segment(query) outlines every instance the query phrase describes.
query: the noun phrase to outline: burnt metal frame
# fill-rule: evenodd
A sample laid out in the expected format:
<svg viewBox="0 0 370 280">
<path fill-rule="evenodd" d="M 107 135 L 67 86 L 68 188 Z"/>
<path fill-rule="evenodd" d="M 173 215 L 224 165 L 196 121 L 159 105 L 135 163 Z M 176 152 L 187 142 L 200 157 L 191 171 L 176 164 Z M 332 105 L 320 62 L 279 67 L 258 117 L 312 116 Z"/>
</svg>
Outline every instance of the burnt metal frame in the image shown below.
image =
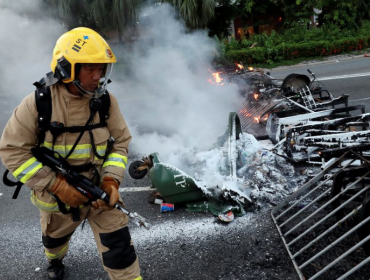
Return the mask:
<svg viewBox="0 0 370 280">
<path fill-rule="evenodd" d="M 361 111 L 363 115 L 365 112 L 365 105 L 355 105 L 357 106 L 352 106 L 340 108 L 332 109 L 325 110 L 311 113 L 303 114 L 282 118 L 279 118 L 277 132 L 275 136 L 276 140 L 280 139 L 280 135 L 285 127 L 295 125 L 293 126 L 309 124 L 312 125 L 317 124 L 319 125 L 325 121 L 319 120 L 314 121 L 316 119 L 329 118 L 338 119 L 337 113 L 347 112 L 348 115 L 350 111 L 362 110 Z"/>
<path fill-rule="evenodd" d="M 344 154 L 338 159 L 330 164 L 322 171 L 317 175 L 278 205 L 271 210 L 271 216 L 299 277 L 302 280 L 306 279 L 301 269 L 326 252 L 352 233 L 356 232 L 362 225 L 370 221 L 370 216 L 365 219 L 312 257 L 301 264 L 298 264 L 296 258 L 304 251 L 336 229 L 347 220 L 355 215 L 364 206 L 361 205 L 348 214 L 338 222 L 333 224 L 325 231 L 294 253 L 291 250 L 292 245 L 305 236 L 319 225 L 327 221 L 329 217 L 333 215 L 357 197 L 370 189 L 370 185 L 366 186 L 344 203 L 339 206 L 306 230 L 292 241 L 288 243 L 285 237 L 306 222 L 319 212 L 323 210 L 342 194 L 348 191 L 351 187 L 360 182 L 370 173 L 370 163 L 367 159 L 356 153 L 351 150 Z M 293 228 L 285 233 L 282 227 L 307 210 L 317 201 L 322 197 L 328 194 L 331 189 L 325 188 L 326 183 L 334 177 L 337 172 L 332 173 L 340 164 L 344 165 L 341 170 L 350 166 L 359 159 L 368 170 L 364 175 L 349 185 L 342 191 L 327 202 L 304 219 L 299 221 Z M 315 279 L 326 272 L 342 259 L 370 240 L 370 233 L 368 236 L 353 246 L 314 275 L 309 280 Z M 298 205 L 306 198 L 316 191 L 322 191 L 321 195 L 318 196 L 303 208 L 296 212 L 285 221 L 279 224 L 279 220 Z M 370 256 L 344 274 L 339 279 L 344 279 L 363 266 L 370 262 Z M 282 209 L 288 206 L 285 210 Z"/>
<path fill-rule="evenodd" d="M 327 140 L 327 144 L 322 144 L 323 148 L 329 149 L 335 145 L 339 148 L 353 147 L 357 145 L 362 146 L 369 143 L 356 143 L 354 138 L 365 137 L 369 137 L 370 130 L 365 130 L 369 127 L 370 113 L 355 116 L 325 121 L 319 123 L 296 126 L 287 131 L 285 145 L 286 152 L 289 157 L 293 157 L 293 149 L 301 151 L 307 151 L 310 146 L 313 146 L 319 148 L 320 145 L 317 140 L 321 138 L 323 141 Z M 355 132 L 342 131 L 351 127 L 360 127 L 365 131 Z M 343 143 L 342 138 L 354 137 L 347 142 L 349 143 Z M 336 130 L 327 130 L 329 127 Z M 332 142 L 336 139 L 336 143 Z"/>
</svg>

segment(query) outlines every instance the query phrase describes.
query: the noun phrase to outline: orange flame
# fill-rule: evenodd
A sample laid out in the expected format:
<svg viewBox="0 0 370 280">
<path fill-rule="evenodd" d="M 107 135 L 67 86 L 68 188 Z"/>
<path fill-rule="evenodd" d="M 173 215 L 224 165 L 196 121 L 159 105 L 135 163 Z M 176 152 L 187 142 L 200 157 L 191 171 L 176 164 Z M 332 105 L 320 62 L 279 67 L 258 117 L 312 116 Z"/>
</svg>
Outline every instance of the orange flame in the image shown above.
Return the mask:
<svg viewBox="0 0 370 280">
<path fill-rule="evenodd" d="M 247 117 L 251 117 L 252 115 L 245 109 L 241 109 L 239 112 L 245 116 Z"/>
<path fill-rule="evenodd" d="M 216 82 L 216 83 L 220 83 L 223 79 L 220 77 L 220 73 L 222 72 L 214 72 L 216 73 L 212 73 L 212 75 L 214 78 Z"/>
<path fill-rule="evenodd" d="M 239 69 L 243 69 L 245 67 L 243 65 L 236 63 L 236 65 Z"/>
<path fill-rule="evenodd" d="M 248 109 L 243 108 L 245 109 L 241 109 L 239 112 L 239 113 L 244 115 L 245 117 L 249 117 L 253 118 L 253 122 L 258 123 L 260 122 L 260 116 L 254 117 L 255 116 L 251 116 L 253 115 L 246 110 Z"/>
<path fill-rule="evenodd" d="M 253 96 L 255 100 L 258 100 L 259 96 L 259 94 L 258 93 L 254 93 Z"/>
<path fill-rule="evenodd" d="M 248 70 L 253 71 L 255 69 L 252 67 L 248 67 Z"/>
<path fill-rule="evenodd" d="M 223 73 L 221 72 L 213 72 L 213 73 L 209 70 L 212 74 L 214 81 L 212 79 L 208 79 L 208 82 L 213 83 L 211 84 L 224 85 L 224 83 L 221 83 L 224 79 L 219 75 Z"/>
</svg>

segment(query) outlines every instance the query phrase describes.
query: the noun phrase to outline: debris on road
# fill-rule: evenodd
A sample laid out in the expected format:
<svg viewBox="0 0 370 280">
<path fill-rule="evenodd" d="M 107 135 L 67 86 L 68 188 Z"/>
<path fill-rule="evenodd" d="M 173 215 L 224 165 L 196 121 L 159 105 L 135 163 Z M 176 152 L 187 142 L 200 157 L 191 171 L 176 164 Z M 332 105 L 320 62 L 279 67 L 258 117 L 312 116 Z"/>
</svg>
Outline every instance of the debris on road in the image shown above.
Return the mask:
<svg viewBox="0 0 370 280">
<path fill-rule="evenodd" d="M 186 204 L 186 211 L 211 213 L 224 223 L 229 223 L 239 216 L 243 216 L 248 211 L 252 211 L 273 206 L 271 216 L 273 220 L 300 279 L 327 279 L 321 277 L 329 272 L 331 278 L 346 279 L 369 279 L 367 266 L 370 261 L 370 114 L 366 112 L 366 103 L 370 98 L 361 100 L 358 105 L 348 105 L 357 101 L 349 100 L 349 95 L 344 95 L 336 98 L 322 86 L 314 86 L 315 76 L 309 71 L 314 81 L 306 80 L 301 77 L 297 80 L 291 77 L 295 83 L 306 81 L 297 87 L 287 86 L 288 90 L 283 91 L 283 86 L 263 88 L 263 83 L 258 93 L 249 94 L 255 99 L 246 100 L 249 105 L 257 107 L 258 118 L 244 110 L 238 114 L 230 112 L 228 129 L 211 150 L 203 152 L 184 154 L 181 168 L 187 172 L 160 161 L 158 153 L 151 154 L 132 165 L 133 178 L 148 175 L 153 185 L 163 198 L 164 202 Z M 254 133 L 252 124 L 254 120 L 265 129 L 266 138 Z"/>
<path fill-rule="evenodd" d="M 161 203 L 160 206 L 160 211 L 161 213 L 172 212 L 174 211 L 174 204 L 170 203 Z"/>
<path fill-rule="evenodd" d="M 362 156 L 350 149 L 338 159 L 330 163 L 327 167 L 278 205 L 272 209 L 271 215 L 300 279 L 345 279 L 353 277 L 349 279 L 369 279 L 369 271 L 366 267 L 370 261 L 370 176 L 370 162 L 368 156 Z"/>
<path fill-rule="evenodd" d="M 187 211 L 204 212 L 210 212 L 221 220 L 229 222 L 233 220 L 233 215 L 242 216 L 247 211 L 252 211 L 264 205 L 274 205 L 296 188 L 298 184 L 294 168 L 291 164 L 284 159 L 277 156 L 272 152 L 262 148 L 260 144 L 253 135 L 241 132 L 240 120 L 236 113 L 230 113 L 228 129 L 224 135 L 218 139 L 218 144 L 212 150 L 184 156 L 190 175 L 175 167 L 162 162 L 157 153 L 153 153 L 139 161 L 135 161 L 130 165 L 129 173 L 133 178 L 137 178 L 138 172 L 144 172 L 150 178 L 152 185 L 158 190 L 150 195 L 150 201 L 159 194 L 165 203 L 180 204 L 186 204 Z"/>
</svg>

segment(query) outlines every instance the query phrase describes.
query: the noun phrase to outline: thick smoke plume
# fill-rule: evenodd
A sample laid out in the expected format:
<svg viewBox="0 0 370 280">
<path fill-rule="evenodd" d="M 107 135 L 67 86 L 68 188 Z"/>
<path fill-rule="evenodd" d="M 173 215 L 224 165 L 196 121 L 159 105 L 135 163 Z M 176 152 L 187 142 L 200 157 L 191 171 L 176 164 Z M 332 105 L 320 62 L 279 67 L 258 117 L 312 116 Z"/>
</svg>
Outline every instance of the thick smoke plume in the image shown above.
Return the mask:
<svg viewBox="0 0 370 280">
<path fill-rule="evenodd" d="M 207 36 L 207 32 L 203 31 L 188 33 L 182 23 L 175 16 L 175 12 L 168 4 L 159 7 L 152 7 L 142 12 L 141 23 L 141 35 L 130 52 L 118 52 L 125 69 L 129 69 L 129 75 L 119 71 L 115 71 L 115 80 L 111 87 L 112 91 L 119 97 L 122 110 L 133 134 L 132 149 L 141 155 L 146 155 L 153 152 L 158 152 L 163 161 L 179 166 L 179 160 L 187 150 L 198 151 L 207 149 L 226 131 L 229 113 L 238 109 L 241 103 L 240 97 L 235 86 L 215 86 L 206 81 L 212 76 L 208 70 L 212 70 L 211 62 L 215 52 L 215 42 Z"/>
<path fill-rule="evenodd" d="M 215 50 L 215 44 L 206 31 L 188 32 L 181 21 L 177 19 L 174 9 L 167 5 L 148 8 L 141 12 L 138 37 L 136 43 L 123 46 L 111 45 L 119 61 L 114 68 L 113 82 L 108 89 L 119 99 L 121 109 L 133 135 L 130 151 L 139 157 L 154 152 L 158 152 L 162 160 L 175 165 L 179 162 L 178 158 L 188 151 L 201 151 L 209 148 L 226 130 L 229 112 L 237 110 L 242 102 L 235 86 L 215 86 L 206 81 L 211 77 L 212 68 L 211 63 Z M 14 0 L 0 0 L 0 57 L 2 64 L 0 71 L 1 82 L 0 87 L 3 102 L 7 102 L 9 110 L 3 114 L 3 118 L 8 118 L 15 107 L 23 98 L 34 90 L 32 83 L 44 76 L 48 71 L 54 45 L 59 36 L 68 30 L 59 23 L 49 17 L 50 13 L 39 1 Z"/>
<path fill-rule="evenodd" d="M 2 102 L 7 104 L 6 116 L 8 117 L 21 100 L 27 95 L 31 93 L 34 89 L 33 83 L 43 77 L 50 69 L 49 65 L 52 57 L 52 51 L 56 41 L 60 35 L 67 30 L 59 23 L 49 17 L 49 11 L 43 6 L 41 1 L 15 0 L 0 0 L 0 60 L 2 65 L 0 69 L 0 91 Z"/>
</svg>

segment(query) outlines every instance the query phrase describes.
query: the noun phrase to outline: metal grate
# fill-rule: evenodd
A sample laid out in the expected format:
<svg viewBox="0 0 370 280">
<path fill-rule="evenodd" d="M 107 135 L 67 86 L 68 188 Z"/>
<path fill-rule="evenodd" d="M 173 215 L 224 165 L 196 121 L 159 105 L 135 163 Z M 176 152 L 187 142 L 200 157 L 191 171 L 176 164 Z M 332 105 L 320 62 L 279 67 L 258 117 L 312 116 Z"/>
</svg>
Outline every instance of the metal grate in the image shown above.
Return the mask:
<svg viewBox="0 0 370 280">
<path fill-rule="evenodd" d="M 308 86 L 306 85 L 302 85 L 297 91 L 300 96 L 301 96 L 303 103 L 307 108 L 312 109 L 316 108 L 316 104 L 313 97 L 311 92 Z"/>
<path fill-rule="evenodd" d="M 363 268 L 370 263 L 370 252 L 366 254 L 364 245 L 370 246 L 370 221 L 370 204 L 369 200 L 370 186 L 370 169 L 369 160 L 351 150 L 327 167 L 280 204 L 272 209 L 271 215 L 284 244 L 298 274 L 301 279 L 345 279 L 349 277 L 353 279 L 369 279 L 370 271 Z M 361 237 L 357 234 L 361 230 Z"/>
</svg>

